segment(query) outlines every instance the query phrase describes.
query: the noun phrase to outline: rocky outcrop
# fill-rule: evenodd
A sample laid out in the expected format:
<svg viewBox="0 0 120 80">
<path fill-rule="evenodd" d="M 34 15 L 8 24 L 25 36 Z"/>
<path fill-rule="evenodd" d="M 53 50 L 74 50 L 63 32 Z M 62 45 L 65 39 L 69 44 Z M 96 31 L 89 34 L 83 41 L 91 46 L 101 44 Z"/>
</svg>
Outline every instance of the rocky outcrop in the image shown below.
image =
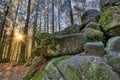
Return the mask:
<svg viewBox="0 0 120 80">
<path fill-rule="evenodd" d="M 44 33 L 37 35 L 36 38 L 38 45 L 33 51 L 34 52 L 36 56 L 40 56 L 44 58 L 44 59 L 40 59 L 36 61 L 35 61 L 30 70 L 26 76 L 26 79 L 31 78 L 31 74 L 33 76 L 32 79 L 35 80 L 85 80 L 120 80 L 120 5 L 119 7 L 120 1 L 118 0 L 101 0 L 101 5 L 100 3 L 102 14 L 100 18 L 100 12 L 96 10 L 89 10 L 85 11 L 85 12 L 81 18 L 82 23 L 80 26 L 76 25 L 74 25 L 70 26 L 59 32 L 56 32 L 55 35 Z M 41 71 L 39 71 L 39 67 L 37 66 L 42 63 L 41 61 L 45 59 L 48 63 L 46 61 L 47 66 L 45 66 L 45 70 Z M 35 73 L 34 77 L 31 73 Z M 103 48 L 105 44 L 106 48 Z M 85 56 L 79 56 L 83 54 Z M 33 72 L 37 71 L 36 72 L 36 73 Z"/>
<path fill-rule="evenodd" d="M 88 42 L 90 43 L 86 43 L 84 46 L 85 55 L 90 55 L 101 56 L 105 55 L 104 46 L 105 45 L 101 42 Z"/>
<path fill-rule="evenodd" d="M 83 49 L 86 39 L 86 36 L 84 34 L 80 33 L 76 34 L 75 34 L 60 36 L 56 36 L 49 38 L 46 39 L 41 42 L 41 45 L 40 45 L 34 49 L 34 53 L 38 56 L 38 55 L 42 55 L 46 57 L 52 57 L 64 55 L 69 55 L 78 53 L 84 50 Z"/>
<path fill-rule="evenodd" d="M 46 79 L 44 80 L 118 80 L 118 76 L 116 76 L 116 75 L 112 70 L 100 57 L 90 56 L 73 56 L 75 57 L 67 58 L 61 58 L 52 60 L 46 67 L 45 73 L 46 75 Z"/>
</svg>

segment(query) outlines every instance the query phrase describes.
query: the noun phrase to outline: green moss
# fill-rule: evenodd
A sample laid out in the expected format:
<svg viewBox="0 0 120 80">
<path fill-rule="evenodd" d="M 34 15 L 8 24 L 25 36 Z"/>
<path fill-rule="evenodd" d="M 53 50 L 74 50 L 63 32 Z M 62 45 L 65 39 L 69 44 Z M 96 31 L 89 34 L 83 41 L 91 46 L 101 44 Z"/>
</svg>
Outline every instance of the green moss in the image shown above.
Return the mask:
<svg viewBox="0 0 120 80">
<path fill-rule="evenodd" d="M 35 37 L 35 39 L 36 39 L 38 44 L 41 44 L 41 41 L 45 39 L 47 39 L 53 37 L 53 35 L 49 33 L 39 33 L 41 34 L 37 34 Z"/>
<path fill-rule="evenodd" d="M 79 25 L 75 24 L 70 26 L 69 26 L 63 30 L 59 32 L 54 33 L 57 35 L 64 35 L 76 33 L 79 33 Z"/>
<path fill-rule="evenodd" d="M 120 7 L 118 6 L 113 6 L 115 7 L 111 7 L 106 10 L 102 15 L 99 21 L 99 23 L 103 26 L 101 27 L 107 36 L 119 36 L 120 32 L 119 33 L 120 29 L 119 26 L 118 28 L 120 20 L 118 12 L 119 14 L 120 10 Z M 115 14 L 115 15 L 114 16 L 114 14 Z"/>
<path fill-rule="evenodd" d="M 64 37 L 64 36 L 61 37 L 61 36 L 58 37 L 58 36 L 55 36 L 47 39 L 45 39 L 42 41 L 40 46 L 41 46 L 41 48 L 39 48 L 40 51 L 39 52 L 44 52 L 43 54 L 44 55 L 44 54 L 47 54 L 47 56 L 57 56 L 61 54 L 62 55 L 61 53 L 62 53 L 62 48 L 64 48 L 64 44 L 68 40 L 68 37 Z M 49 54 L 50 53 L 52 52 L 52 54 Z M 45 52 L 45 51 L 47 51 Z M 40 49 L 41 49 L 41 50 Z M 41 50 L 42 50 L 42 51 Z M 44 51 L 43 51 L 44 50 Z M 48 55 L 49 54 L 49 55 Z"/>
<path fill-rule="evenodd" d="M 114 77 L 112 77 L 116 75 L 112 74 L 114 73 L 110 71 L 112 70 L 108 70 L 111 68 L 102 67 L 104 68 L 101 67 L 101 68 L 97 65 L 93 63 L 89 62 L 87 63 L 89 64 L 87 64 L 89 68 L 88 71 L 89 72 L 88 75 L 89 73 L 88 78 L 90 80 L 105 80 L 109 79 L 110 80 L 114 80 Z M 108 74 L 109 74 L 109 76 L 105 75 Z M 106 70 L 108 71 L 103 71 Z"/>
<path fill-rule="evenodd" d="M 87 24 L 86 27 L 80 32 L 84 32 L 87 28 L 97 29 L 95 30 L 100 30 L 100 24 L 95 22 L 91 22 Z"/>
<path fill-rule="evenodd" d="M 38 55 L 38 56 L 41 55 L 45 56 L 46 57 L 51 57 L 60 56 L 68 54 L 72 54 L 72 52 L 73 50 L 69 50 L 69 47 L 72 47 L 68 44 L 72 44 L 73 42 L 70 42 L 74 40 L 75 42 L 75 40 L 77 37 L 78 36 L 79 39 L 79 35 L 85 37 L 83 36 L 85 35 L 83 35 L 78 34 L 80 35 L 76 34 L 73 35 L 69 35 L 59 36 L 55 36 L 48 38 L 45 39 L 41 41 L 41 44 L 34 49 L 33 52 L 34 53 Z M 81 46 L 78 48 L 75 49 L 73 48 L 74 50 L 74 52 L 81 51 Z M 80 44 L 83 44 L 84 43 L 82 40 Z M 74 46 L 76 44 L 72 45 Z M 77 43 L 76 45 L 78 45 Z M 79 50 L 77 49 L 80 49 L 80 50 Z"/>
<path fill-rule="evenodd" d="M 83 32 L 86 34 L 87 38 L 86 42 L 90 42 L 93 41 L 91 42 L 96 41 L 102 41 L 103 39 L 103 32 L 101 32 L 101 31 L 90 28 L 88 28 Z"/>
<path fill-rule="evenodd" d="M 39 72 L 36 76 L 35 76 L 31 79 L 33 80 L 44 80 L 45 75 L 44 71 Z"/>
<path fill-rule="evenodd" d="M 36 71 L 36 69 L 32 69 L 34 70 L 30 70 L 25 76 L 23 80 L 30 80 L 34 75 Z"/>
<path fill-rule="evenodd" d="M 64 56 L 54 59 L 53 63 L 56 67 L 58 65 L 60 61 L 70 58 L 72 57 L 70 56 Z"/>
<path fill-rule="evenodd" d="M 120 18 L 116 18 L 114 19 L 110 19 L 105 22 L 107 23 L 103 25 L 104 27 L 102 28 L 106 31 L 110 30 L 111 28 L 112 30 L 112 27 L 119 25 L 120 19 Z"/>
<path fill-rule="evenodd" d="M 65 71 L 67 72 L 66 75 L 66 76 L 70 78 L 67 80 L 71 79 L 69 80 L 81 80 L 83 79 L 79 76 L 80 75 L 75 72 L 75 71 L 68 67 Z"/>
<path fill-rule="evenodd" d="M 111 7 L 107 9 L 103 15 L 102 13 L 101 19 L 100 17 L 99 23 L 102 24 L 105 22 L 106 22 L 106 19 L 107 21 L 111 13 L 113 13 L 116 9 L 118 7 Z"/>
</svg>

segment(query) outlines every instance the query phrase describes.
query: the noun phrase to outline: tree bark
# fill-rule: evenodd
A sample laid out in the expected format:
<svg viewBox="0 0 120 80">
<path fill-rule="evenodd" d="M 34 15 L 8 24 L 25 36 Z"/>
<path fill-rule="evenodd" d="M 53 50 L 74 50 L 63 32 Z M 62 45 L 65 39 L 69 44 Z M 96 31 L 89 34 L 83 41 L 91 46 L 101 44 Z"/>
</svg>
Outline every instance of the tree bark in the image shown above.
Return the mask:
<svg viewBox="0 0 120 80">
<path fill-rule="evenodd" d="M 72 8 L 71 0 L 69 0 L 69 6 L 70 10 L 69 11 L 70 15 L 71 25 L 75 24 L 74 23 L 73 13 Z"/>
<path fill-rule="evenodd" d="M 10 61 L 11 51 L 11 49 L 13 41 L 14 33 L 16 22 L 17 17 L 19 8 L 20 2 L 19 0 L 18 5 L 16 10 L 15 19 L 15 20 L 13 24 L 13 28 L 10 36 L 10 41 L 7 54 L 7 61 Z"/>
<path fill-rule="evenodd" d="M 52 0 L 52 24 L 51 29 L 53 35 L 54 33 L 54 0 Z"/>
<path fill-rule="evenodd" d="M 27 18 L 26 18 L 26 23 L 25 23 L 25 26 L 23 31 L 23 33 L 25 37 L 24 37 L 24 42 L 21 43 L 21 52 L 20 52 L 20 56 L 19 55 L 18 64 L 21 64 L 25 62 L 25 54 L 27 49 L 28 24 L 29 24 L 29 19 L 30 19 L 30 7 L 31 7 L 31 0 L 28 0 L 28 8 L 27 8 Z M 24 43 L 25 42 L 25 43 Z"/>
<path fill-rule="evenodd" d="M 35 40 L 34 36 L 36 35 L 36 31 L 38 18 L 39 5 L 39 0 L 36 2 L 38 3 L 36 7 L 35 20 L 34 21 L 33 32 L 32 45 L 32 50 L 35 46 Z"/>
</svg>

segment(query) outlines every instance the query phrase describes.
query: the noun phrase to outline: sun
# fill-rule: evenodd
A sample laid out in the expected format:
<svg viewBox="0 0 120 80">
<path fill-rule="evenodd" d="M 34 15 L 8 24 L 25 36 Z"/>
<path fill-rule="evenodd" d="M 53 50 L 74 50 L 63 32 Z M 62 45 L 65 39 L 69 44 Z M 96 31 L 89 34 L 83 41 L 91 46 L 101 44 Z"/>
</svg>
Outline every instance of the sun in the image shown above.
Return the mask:
<svg viewBox="0 0 120 80">
<path fill-rule="evenodd" d="M 18 33 L 16 33 L 15 36 L 15 41 L 19 42 L 23 41 L 24 36 L 22 34 Z"/>
<path fill-rule="evenodd" d="M 16 36 L 17 41 L 18 40 L 22 40 L 23 38 L 24 37 L 20 34 Z"/>
</svg>

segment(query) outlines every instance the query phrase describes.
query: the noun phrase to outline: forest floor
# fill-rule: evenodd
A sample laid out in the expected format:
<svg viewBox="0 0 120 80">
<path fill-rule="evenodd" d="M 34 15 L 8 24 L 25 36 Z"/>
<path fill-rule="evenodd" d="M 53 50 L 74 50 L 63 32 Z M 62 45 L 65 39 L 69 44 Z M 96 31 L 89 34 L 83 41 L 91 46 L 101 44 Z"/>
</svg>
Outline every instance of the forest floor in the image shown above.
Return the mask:
<svg viewBox="0 0 120 80">
<path fill-rule="evenodd" d="M 28 71 L 29 69 L 29 67 L 27 67 L 24 65 L 12 66 L 15 65 L 15 62 L 11 62 L 9 63 L 0 63 L 0 80 L 23 80 L 23 78 Z"/>
</svg>

